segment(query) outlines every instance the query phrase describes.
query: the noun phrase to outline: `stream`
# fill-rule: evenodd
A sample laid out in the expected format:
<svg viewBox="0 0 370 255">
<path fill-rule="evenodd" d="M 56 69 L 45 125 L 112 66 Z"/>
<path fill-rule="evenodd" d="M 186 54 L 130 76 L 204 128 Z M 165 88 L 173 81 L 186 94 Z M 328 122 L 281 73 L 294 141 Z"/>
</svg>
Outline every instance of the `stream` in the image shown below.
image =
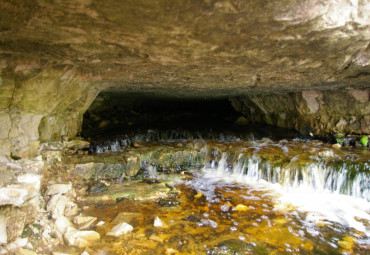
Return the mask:
<svg viewBox="0 0 370 255">
<path fill-rule="evenodd" d="M 370 248 L 370 150 L 346 146 L 337 149 L 324 142 L 299 138 L 279 139 L 218 135 L 205 139 L 199 134 L 194 137 L 179 133 L 160 135 L 151 131 L 147 135 L 123 136 L 108 140 L 92 143 L 88 154 L 65 155 L 64 164 L 73 164 L 76 170 L 70 181 L 77 187 L 89 186 L 78 191 L 78 206 L 83 209 L 82 214 L 95 217 L 99 223 L 91 227 L 100 234 L 101 240 L 88 247 L 90 254 L 369 254 Z M 119 222 L 126 222 L 133 227 L 132 231 L 118 238 L 106 234 Z"/>
</svg>

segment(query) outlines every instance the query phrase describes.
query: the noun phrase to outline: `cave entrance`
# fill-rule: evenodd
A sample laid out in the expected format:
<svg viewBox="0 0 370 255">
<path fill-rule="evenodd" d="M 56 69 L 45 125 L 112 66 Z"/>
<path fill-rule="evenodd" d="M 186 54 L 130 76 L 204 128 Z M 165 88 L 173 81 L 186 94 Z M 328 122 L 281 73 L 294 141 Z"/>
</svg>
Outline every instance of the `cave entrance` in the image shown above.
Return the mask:
<svg viewBox="0 0 370 255">
<path fill-rule="evenodd" d="M 242 115 L 236 112 L 227 98 L 180 98 L 157 96 L 153 96 L 144 94 L 128 93 L 106 92 L 101 92 L 86 112 L 84 116 L 82 132 L 82 136 L 87 137 L 101 137 L 133 132 L 141 132 L 149 130 L 167 131 L 172 130 L 186 130 L 190 132 L 200 132 L 205 135 L 210 132 L 239 132 L 242 128 L 236 124 L 236 120 Z"/>
</svg>

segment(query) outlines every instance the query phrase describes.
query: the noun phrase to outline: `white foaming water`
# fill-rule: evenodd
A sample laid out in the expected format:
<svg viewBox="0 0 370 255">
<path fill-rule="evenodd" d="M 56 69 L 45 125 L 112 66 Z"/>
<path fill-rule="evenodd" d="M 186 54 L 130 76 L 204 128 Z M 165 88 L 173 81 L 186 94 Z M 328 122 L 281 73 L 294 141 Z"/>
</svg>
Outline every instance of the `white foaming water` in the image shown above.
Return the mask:
<svg viewBox="0 0 370 255">
<path fill-rule="evenodd" d="M 213 190 L 215 189 L 218 182 L 235 183 L 247 184 L 259 190 L 266 192 L 266 195 L 272 196 L 275 201 L 277 209 L 285 210 L 292 207 L 297 210 L 307 213 L 305 221 L 308 228 L 319 223 L 332 224 L 329 222 L 335 222 L 345 226 L 353 228 L 364 233 L 369 237 L 370 235 L 370 229 L 367 229 L 363 222 L 370 222 L 370 202 L 364 199 L 370 197 L 367 190 L 365 195 L 357 189 L 350 189 L 349 195 L 340 194 L 341 187 L 349 184 L 343 180 L 347 175 L 332 171 L 319 164 L 309 164 L 306 171 L 301 171 L 297 173 L 288 169 L 283 170 L 279 168 L 275 169 L 268 165 L 263 166 L 264 170 L 261 171 L 259 159 L 251 157 L 246 164 L 242 164 L 240 155 L 238 162 L 231 170 L 223 164 L 225 160 L 221 159 L 218 164 L 217 168 L 204 168 L 204 181 L 200 180 L 193 184 L 193 187 L 203 192 L 210 202 L 215 202 Z M 366 181 L 366 176 L 358 174 L 351 185 L 355 187 L 362 181 Z M 226 159 L 226 154 L 221 157 Z M 333 187 L 327 187 L 330 183 Z"/>
</svg>

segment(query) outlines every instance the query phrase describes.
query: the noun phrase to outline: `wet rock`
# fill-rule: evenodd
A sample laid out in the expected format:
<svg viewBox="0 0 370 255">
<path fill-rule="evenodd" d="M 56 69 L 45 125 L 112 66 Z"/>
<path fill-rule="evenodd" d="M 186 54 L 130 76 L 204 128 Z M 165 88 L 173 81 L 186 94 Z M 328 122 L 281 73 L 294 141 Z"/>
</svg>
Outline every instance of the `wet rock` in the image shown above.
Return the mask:
<svg viewBox="0 0 370 255">
<path fill-rule="evenodd" d="M 88 189 L 89 193 L 94 194 L 96 194 L 107 191 L 108 190 L 108 186 L 104 183 L 99 181 L 94 181 L 91 183 L 89 183 L 89 187 Z"/>
<path fill-rule="evenodd" d="M 92 244 L 92 242 L 94 242 L 100 239 L 100 234 L 94 231 L 85 231 L 71 230 L 64 235 L 64 238 L 69 245 L 76 246 L 82 248 L 86 247 Z"/>
<path fill-rule="evenodd" d="M 108 236 L 119 237 L 126 234 L 131 232 L 133 229 L 134 228 L 130 225 L 124 222 L 121 223 L 113 227 L 106 235 Z"/>
<path fill-rule="evenodd" d="M 232 209 L 239 212 L 247 211 L 251 209 L 249 207 L 242 204 L 238 204 L 235 208 Z"/>
<path fill-rule="evenodd" d="M 221 211 L 223 212 L 227 212 L 231 209 L 230 205 L 226 204 L 221 206 L 220 207 Z"/>
<path fill-rule="evenodd" d="M 334 144 L 331 146 L 335 149 L 340 149 L 342 146 L 338 143 Z"/>
<path fill-rule="evenodd" d="M 200 217 L 199 217 L 195 215 L 190 215 L 188 216 L 182 219 L 186 221 L 195 222 L 200 221 Z"/>
<path fill-rule="evenodd" d="M 169 207 L 176 206 L 180 204 L 181 203 L 174 198 L 162 198 L 157 201 L 157 202 L 160 206 L 165 207 Z"/>
<path fill-rule="evenodd" d="M 179 251 L 175 249 L 171 248 L 167 248 L 165 252 L 165 255 L 174 255 L 179 254 Z"/>
<path fill-rule="evenodd" d="M 127 164 L 126 175 L 129 176 L 134 176 L 139 172 L 140 168 L 140 158 L 136 155 L 129 155 L 126 159 L 126 166 Z"/>
<path fill-rule="evenodd" d="M 54 184 L 47 187 L 46 195 L 50 196 L 58 194 L 65 194 L 72 190 L 72 184 Z"/>
<path fill-rule="evenodd" d="M 86 216 L 76 216 L 75 218 L 74 216 L 73 222 L 77 227 L 78 229 L 82 230 L 89 229 L 97 219 L 96 217 Z"/>
</svg>

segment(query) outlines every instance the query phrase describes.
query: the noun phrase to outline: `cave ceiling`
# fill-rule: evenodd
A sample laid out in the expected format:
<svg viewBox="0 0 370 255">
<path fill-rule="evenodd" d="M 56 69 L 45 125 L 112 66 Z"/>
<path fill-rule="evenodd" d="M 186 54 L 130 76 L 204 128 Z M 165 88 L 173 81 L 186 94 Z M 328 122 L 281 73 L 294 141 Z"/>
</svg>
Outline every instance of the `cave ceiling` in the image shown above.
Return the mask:
<svg viewBox="0 0 370 255">
<path fill-rule="evenodd" d="M 312 89 L 339 89 L 345 87 L 367 88 L 370 82 L 370 1 L 338 0 L 327 1 L 313 0 L 243 0 L 224 1 L 206 0 L 103 0 L 0 0 L 0 67 L 3 73 L 27 77 L 43 72 L 64 71 L 73 72 L 95 84 L 102 90 L 168 93 L 190 95 L 235 95 L 271 91 L 292 91 Z"/>
</svg>

